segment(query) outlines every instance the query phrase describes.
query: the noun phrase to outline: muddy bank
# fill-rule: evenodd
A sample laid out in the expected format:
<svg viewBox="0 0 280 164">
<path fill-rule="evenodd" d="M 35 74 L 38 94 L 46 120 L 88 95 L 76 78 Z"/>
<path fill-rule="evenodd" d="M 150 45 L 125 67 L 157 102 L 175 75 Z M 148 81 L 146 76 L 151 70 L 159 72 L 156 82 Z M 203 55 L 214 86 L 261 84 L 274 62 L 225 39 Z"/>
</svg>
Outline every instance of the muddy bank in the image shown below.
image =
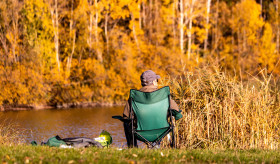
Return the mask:
<svg viewBox="0 0 280 164">
<path fill-rule="evenodd" d="M 35 104 L 27 105 L 4 105 L 0 106 L 0 111 L 13 111 L 30 110 L 36 110 L 53 109 L 72 108 L 82 108 L 101 107 L 107 107 L 120 106 L 124 106 L 125 104 L 125 102 L 112 103 L 104 102 L 77 102 L 73 103 L 66 103 L 50 105 L 46 104 L 34 105 Z"/>
</svg>

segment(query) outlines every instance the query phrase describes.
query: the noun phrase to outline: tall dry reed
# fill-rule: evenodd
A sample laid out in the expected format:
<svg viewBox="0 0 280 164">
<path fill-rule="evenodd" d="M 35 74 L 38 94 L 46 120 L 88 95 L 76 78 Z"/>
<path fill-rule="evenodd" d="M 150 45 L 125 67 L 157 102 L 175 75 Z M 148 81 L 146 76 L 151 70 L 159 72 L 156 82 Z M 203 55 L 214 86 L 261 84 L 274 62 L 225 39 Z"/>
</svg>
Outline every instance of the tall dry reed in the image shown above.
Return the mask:
<svg viewBox="0 0 280 164">
<path fill-rule="evenodd" d="M 0 146 L 3 145 L 15 145 L 22 144 L 24 142 L 24 138 L 23 138 L 19 129 L 18 128 L 15 124 L 8 123 L 6 120 L 2 120 L 2 122 L 0 124 Z M 1 113 L 0 116 L 1 118 Z"/>
<path fill-rule="evenodd" d="M 246 83 L 234 77 L 228 76 L 216 69 L 211 69 L 204 68 L 191 73 L 187 73 L 183 76 L 175 78 L 170 78 L 163 81 L 163 84 L 170 86 L 173 98 L 179 103 L 184 117 L 176 123 L 177 137 L 176 143 L 178 147 L 199 148 L 236 148 L 247 149 L 251 148 L 274 149 L 280 148 L 280 128 L 279 89 L 271 76 L 265 76 L 263 73 L 261 78 L 252 77 L 253 80 L 247 80 Z"/>
</svg>

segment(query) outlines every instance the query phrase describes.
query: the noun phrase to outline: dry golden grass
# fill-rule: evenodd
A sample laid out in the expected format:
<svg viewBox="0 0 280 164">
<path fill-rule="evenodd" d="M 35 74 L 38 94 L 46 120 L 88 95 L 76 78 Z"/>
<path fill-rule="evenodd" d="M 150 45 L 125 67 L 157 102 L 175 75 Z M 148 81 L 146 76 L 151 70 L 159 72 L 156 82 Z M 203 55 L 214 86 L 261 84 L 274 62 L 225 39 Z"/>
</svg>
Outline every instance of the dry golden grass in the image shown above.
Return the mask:
<svg viewBox="0 0 280 164">
<path fill-rule="evenodd" d="M 162 84 L 171 86 L 172 96 L 180 105 L 184 117 L 176 123 L 177 133 L 177 147 L 198 148 L 232 148 L 247 149 L 251 148 L 272 149 L 280 149 L 280 128 L 279 89 L 276 83 L 271 76 L 266 76 L 261 72 L 262 77 L 252 77 L 253 80 L 247 80 L 246 83 L 239 80 L 235 77 L 230 77 L 215 69 L 203 68 L 192 73 L 190 72 L 181 77 L 164 80 Z"/>
<path fill-rule="evenodd" d="M 3 145 L 15 145 L 22 144 L 24 141 L 23 136 L 22 138 L 21 134 L 16 125 L 9 123 L 5 120 L 1 122 L 0 127 L 0 146 Z M 1 113 L 0 116 L 1 118 Z"/>
</svg>

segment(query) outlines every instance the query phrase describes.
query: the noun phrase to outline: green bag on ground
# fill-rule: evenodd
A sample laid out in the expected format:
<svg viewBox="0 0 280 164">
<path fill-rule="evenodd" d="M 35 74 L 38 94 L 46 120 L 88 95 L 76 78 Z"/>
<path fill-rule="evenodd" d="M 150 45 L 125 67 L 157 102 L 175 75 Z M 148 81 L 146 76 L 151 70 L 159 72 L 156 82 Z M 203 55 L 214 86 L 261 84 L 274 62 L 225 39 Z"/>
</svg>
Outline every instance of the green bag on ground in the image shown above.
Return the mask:
<svg viewBox="0 0 280 164">
<path fill-rule="evenodd" d="M 103 130 L 100 134 L 98 138 L 91 139 L 83 137 L 65 138 L 63 139 L 58 136 L 58 135 L 54 137 L 50 138 L 49 138 L 47 142 L 42 142 L 41 145 L 44 145 L 52 147 L 59 147 L 62 145 L 70 145 L 74 147 L 87 147 L 91 146 L 102 147 L 110 147 L 108 146 L 112 144 L 112 138 L 109 132 Z M 37 145 L 36 141 L 32 141 L 31 143 L 34 147 L 35 146 Z"/>
<path fill-rule="evenodd" d="M 48 140 L 45 145 L 52 147 L 60 147 L 62 145 L 68 145 L 58 136 L 54 136 L 56 137 L 53 137 L 49 139 Z"/>
</svg>

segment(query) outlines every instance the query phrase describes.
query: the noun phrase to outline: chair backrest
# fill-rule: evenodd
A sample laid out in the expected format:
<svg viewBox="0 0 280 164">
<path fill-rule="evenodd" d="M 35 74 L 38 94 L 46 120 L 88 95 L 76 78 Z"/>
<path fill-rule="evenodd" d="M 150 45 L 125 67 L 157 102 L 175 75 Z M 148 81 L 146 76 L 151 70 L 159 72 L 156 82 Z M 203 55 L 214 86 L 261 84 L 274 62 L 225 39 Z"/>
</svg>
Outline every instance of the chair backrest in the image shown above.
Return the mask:
<svg viewBox="0 0 280 164">
<path fill-rule="evenodd" d="M 169 107 L 169 100 L 170 90 L 168 86 L 167 86 L 153 92 L 143 92 L 136 90 L 130 90 L 131 105 L 136 116 L 137 120 L 137 129 L 135 130 L 142 131 L 147 131 L 157 129 L 165 128 L 170 126 L 167 120 L 167 114 Z"/>
</svg>

